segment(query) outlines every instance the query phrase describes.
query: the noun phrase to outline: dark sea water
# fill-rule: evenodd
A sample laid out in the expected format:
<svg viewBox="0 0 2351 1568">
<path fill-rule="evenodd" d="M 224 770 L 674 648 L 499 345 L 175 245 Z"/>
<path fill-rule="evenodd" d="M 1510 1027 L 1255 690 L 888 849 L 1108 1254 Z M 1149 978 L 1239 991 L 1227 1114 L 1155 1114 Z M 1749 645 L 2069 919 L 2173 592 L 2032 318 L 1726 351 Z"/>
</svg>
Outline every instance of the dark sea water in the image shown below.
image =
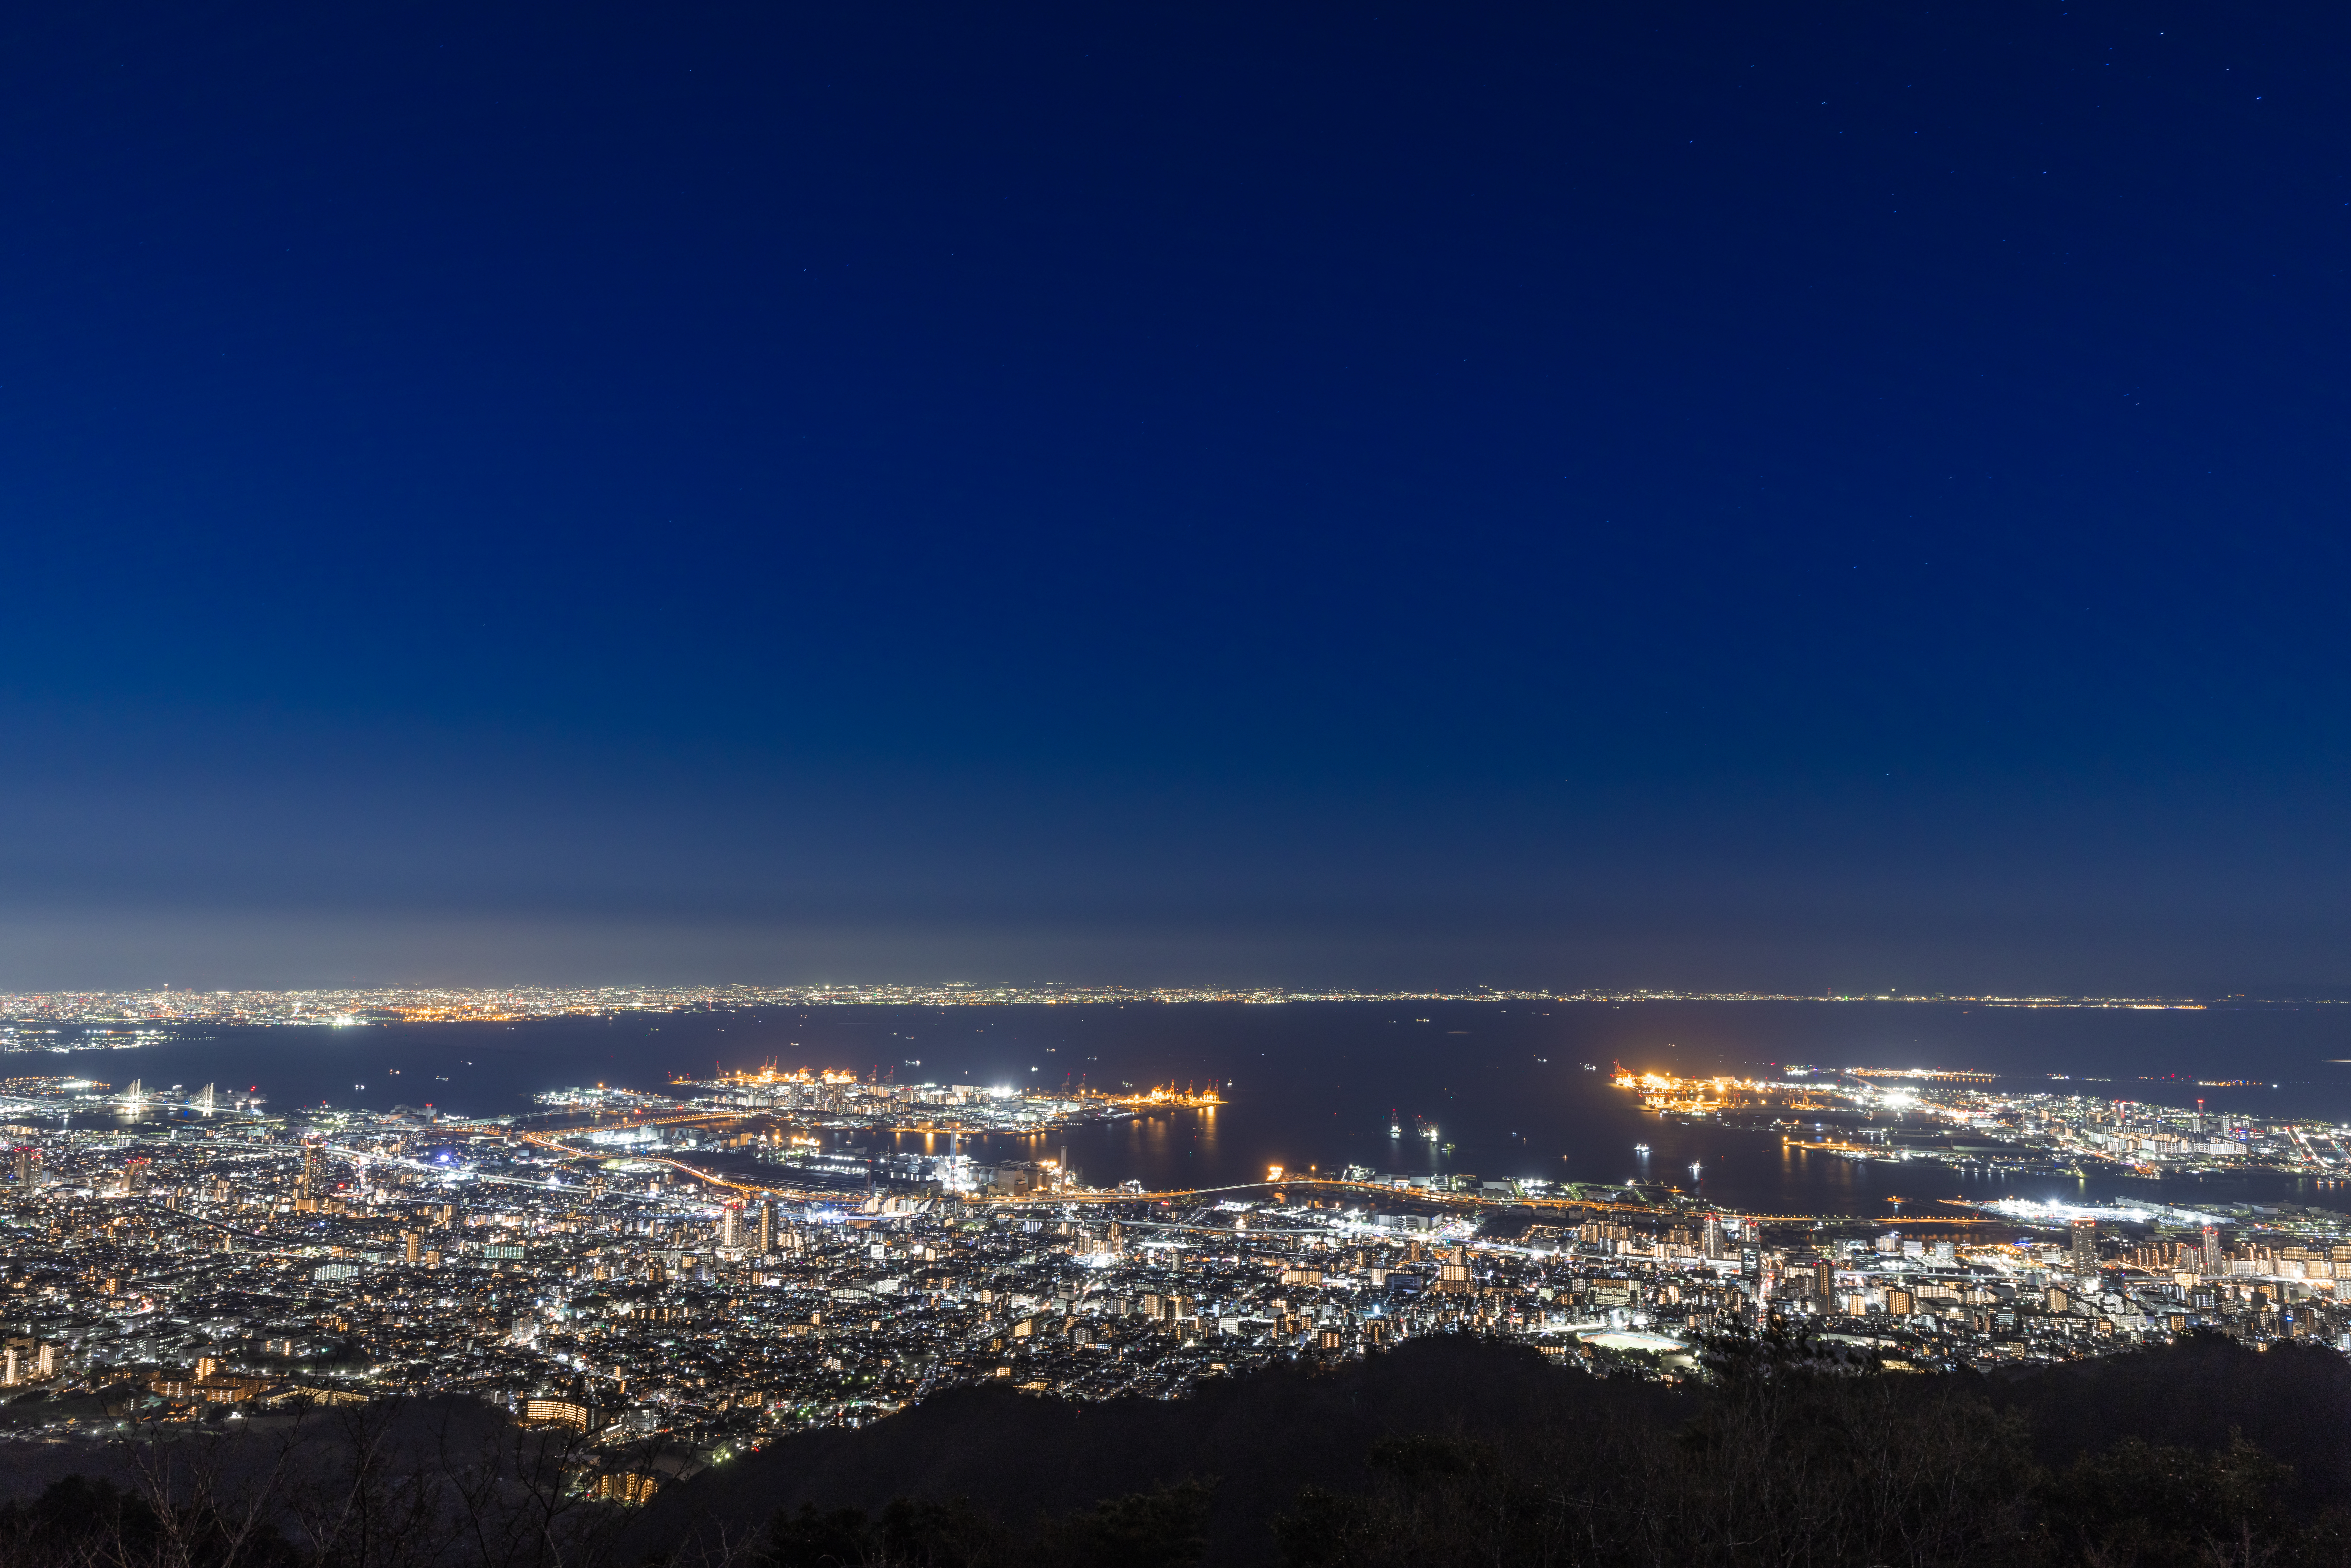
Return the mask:
<svg viewBox="0 0 2351 1568">
<path fill-rule="evenodd" d="M 1068 1155 L 1089 1182 L 1138 1179 L 1155 1189 L 1256 1180 L 1273 1164 L 1295 1172 L 1359 1163 L 1384 1171 L 1693 1184 L 1716 1201 L 1764 1212 L 1883 1214 L 1892 1197 L 2164 1196 L 2177 1201 L 2266 1200 L 2302 1190 L 2292 1177 L 2150 1182 L 1987 1177 L 1931 1163 L 1862 1164 L 1786 1149 L 1775 1134 L 1660 1123 L 1606 1083 L 1610 1068 L 1750 1072 L 1786 1064 L 1962 1067 L 2012 1075 L 2006 1085 L 2185 1104 L 2253 1115 L 2351 1118 L 2351 1008 L 2212 1008 L 2202 1012 L 1986 1009 L 1933 1003 L 1652 1003 L 1052 1006 L 664 1014 L 517 1023 L 225 1030 L 130 1052 L 9 1060 L 9 1071 L 84 1071 L 118 1084 L 258 1086 L 279 1112 L 302 1104 L 425 1105 L 473 1116 L 528 1110 L 532 1092 L 589 1082 L 660 1089 L 671 1075 L 761 1065 L 894 1071 L 900 1081 L 1030 1085 L 1217 1084 L 1227 1105 L 1036 1139 L 1016 1152 Z M 966 1140 L 966 1153 L 1008 1157 L 1014 1140 Z M 1450 1155 L 1412 1135 L 1419 1117 L 1438 1124 Z M 2259 1089 L 2196 1088 L 2198 1079 L 2261 1079 Z"/>
</svg>

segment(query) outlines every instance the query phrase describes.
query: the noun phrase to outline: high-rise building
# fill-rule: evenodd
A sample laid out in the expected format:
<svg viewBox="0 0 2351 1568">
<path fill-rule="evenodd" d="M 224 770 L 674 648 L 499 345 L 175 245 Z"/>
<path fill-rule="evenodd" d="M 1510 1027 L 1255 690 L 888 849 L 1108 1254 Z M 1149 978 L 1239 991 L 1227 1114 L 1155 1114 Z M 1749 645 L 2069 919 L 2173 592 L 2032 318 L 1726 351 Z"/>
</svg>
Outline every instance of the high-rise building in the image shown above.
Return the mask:
<svg viewBox="0 0 2351 1568">
<path fill-rule="evenodd" d="M 2095 1221 L 2078 1218 L 2073 1222 L 2071 1231 L 2071 1251 L 2073 1266 L 2077 1272 L 2085 1274 L 2095 1273 L 2097 1268 L 2098 1257 L 2095 1238 Z"/>
<path fill-rule="evenodd" d="M 743 1243 L 743 1205 L 730 1202 L 718 1217 L 718 1244 L 722 1247 L 740 1247 Z"/>
<path fill-rule="evenodd" d="M 2205 1273 L 2217 1273 L 2220 1266 L 2220 1240 L 2217 1225 L 2207 1224 L 2202 1227 L 2201 1237 L 2202 1269 Z"/>
<path fill-rule="evenodd" d="M 758 1250 L 763 1257 L 774 1251 L 775 1228 L 775 1216 L 773 1205 L 763 1202 L 759 1207 L 759 1226 Z"/>
<path fill-rule="evenodd" d="M 638 1505 L 650 1501 L 658 1490 L 660 1482 L 657 1475 L 637 1472 L 611 1472 L 597 1476 L 590 1488 L 590 1496 L 596 1500 Z"/>
</svg>

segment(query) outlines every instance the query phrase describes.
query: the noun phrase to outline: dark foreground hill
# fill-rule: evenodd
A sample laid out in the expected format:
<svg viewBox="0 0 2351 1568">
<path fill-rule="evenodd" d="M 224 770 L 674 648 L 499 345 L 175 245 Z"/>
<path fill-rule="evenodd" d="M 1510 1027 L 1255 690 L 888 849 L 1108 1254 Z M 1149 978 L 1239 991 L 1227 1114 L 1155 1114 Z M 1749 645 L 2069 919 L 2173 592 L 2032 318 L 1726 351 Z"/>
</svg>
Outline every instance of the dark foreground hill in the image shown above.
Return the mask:
<svg viewBox="0 0 2351 1568">
<path fill-rule="evenodd" d="M 1447 1337 L 1411 1342 L 1397 1351 L 1317 1375 L 1291 1366 L 1204 1385 L 1188 1399 L 1078 1404 L 985 1387 L 954 1390 L 864 1428 L 797 1435 L 664 1493 L 638 1537 L 651 1544 L 699 1522 L 737 1531 L 764 1522 L 778 1509 L 855 1507 L 874 1512 L 895 1498 L 941 1501 L 962 1498 L 1009 1525 L 1188 1478 L 1216 1479 L 1208 1561 L 1240 1563 L 1270 1559 L 1273 1543 L 1266 1522 L 1309 1485 L 1338 1490 L 1367 1484 L 1370 1447 L 1382 1437 L 1460 1430 L 1491 1438 L 1608 1416 L 1663 1424 L 1687 1417 L 1690 1402 L 1663 1385 L 1568 1373 L 1525 1347 Z"/>
<path fill-rule="evenodd" d="M 2002 1378 L 1852 1373 L 1820 1362 L 1800 1341 L 1719 1343 L 1704 1386 L 1674 1387 L 1569 1370 L 1523 1347 L 1461 1337 L 1426 1340 L 1323 1372 L 1285 1366 L 1207 1385 L 1187 1400 L 1076 1405 L 987 1387 L 954 1391 L 862 1429 L 805 1433 L 665 1488 L 643 1510 L 615 1505 L 610 1483 L 674 1464 L 658 1439 L 624 1453 L 563 1428 L 517 1428 L 502 1413 L 458 1397 L 350 1406 L 266 1430 L 212 1435 L 162 1427 L 129 1445 L 76 1451 L 91 1480 L 21 1476 L 0 1510 L 0 1568 L 1179 1568 L 1198 1563 L 1322 1568 L 1708 1568 L 1772 1563 L 1815 1568 L 2351 1568 L 2351 1364 L 2331 1350 L 2205 1341 Z"/>
<path fill-rule="evenodd" d="M 2135 1354 L 2066 1364 L 1986 1385 L 1992 1401 L 2022 1413 L 2030 1422 L 2036 1458 L 2051 1469 L 2064 1469 L 2082 1455 L 2130 1437 L 2152 1444 L 2218 1450 L 2228 1446 L 2232 1430 L 2296 1471 L 2289 1501 L 2301 1508 L 2351 1507 L 2351 1363 L 2331 1350 L 2273 1343 L 2261 1352 L 2210 1335 Z"/>
<path fill-rule="evenodd" d="M 961 1498 L 1021 1540 L 1046 1516 L 1076 1517 L 1095 1503 L 1193 1478 L 1216 1483 L 1206 1503 L 1204 1561 L 1221 1563 L 1441 1558 L 1400 1542 L 1455 1508 L 1505 1514 L 1550 1495 L 1552 1537 L 1581 1506 L 1588 1562 L 1710 1556 L 1706 1510 L 1771 1510 L 1788 1530 L 1829 1531 L 1866 1561 L 2022 1561 L 2024 1531 L 2048 1551 L 2053 1509 L 2104 1518 L 2142 1486 L 2224 1515 L 2259 1490 L 2275 1530 L 2351 1506 L 2351 1366 L 2334 1352 L 2206 1340 L 2012 1377 L 1791 1377 L 1752 1365 L 1705 1395 L 1571 1371 L 1520 1346 L 1432 1338 L 1331 1373 L 1280 1369 L 1205 1387 L 1192 1399 L 1085 1406 L 984 1388 L 956 1391 L 863 1429 L 802 1434 L 668 1490 L 641 1522 L 634 1540 L 650 1547 L 683 1537 L 740 1539 L 785 1511 L 855 1509 L 875 1516 L 894 1499 L 942 1503 Z M 2125 1470 L 2064 1488 L 2085 1456 L 2120 1452 Z M 1886 1529 L 1948 1534 L 1947 1551 L 1876 1538 Z M 1627 1525 L 1629 1516 L 1669 1501 L 1680 1519 Z M 1645 1538 L 1604 1550 L 1594 1533 L 1623 1528 Z M 1834 1549 L 1805 1554 L 1817 1563 L 1849 1560 Z M 1867 1527 L 1851 1516 L 1873 1509 L 1886 1517 Z M 2239 1434 L 2262 1455 L 2230 1448 Z"/>
</svg>

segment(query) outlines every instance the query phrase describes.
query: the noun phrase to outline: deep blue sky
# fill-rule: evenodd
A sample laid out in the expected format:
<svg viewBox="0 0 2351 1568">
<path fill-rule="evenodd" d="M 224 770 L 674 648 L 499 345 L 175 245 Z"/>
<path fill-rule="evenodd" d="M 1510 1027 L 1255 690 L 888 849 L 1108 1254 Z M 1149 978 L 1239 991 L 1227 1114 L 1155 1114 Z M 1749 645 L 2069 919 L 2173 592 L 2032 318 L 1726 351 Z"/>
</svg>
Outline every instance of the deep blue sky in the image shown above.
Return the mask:
<svg viewBox="0 0 2351 1568">
<path fill-rule="evenodd" d="M 209 5 L 26 8 L 0 43 L 0 505 L 8 596 L 0 625 L 0 984 L 872 977 L 2351 992 L 2345 821 L 2351 16 L 2322 5 Z"/>
</svg>

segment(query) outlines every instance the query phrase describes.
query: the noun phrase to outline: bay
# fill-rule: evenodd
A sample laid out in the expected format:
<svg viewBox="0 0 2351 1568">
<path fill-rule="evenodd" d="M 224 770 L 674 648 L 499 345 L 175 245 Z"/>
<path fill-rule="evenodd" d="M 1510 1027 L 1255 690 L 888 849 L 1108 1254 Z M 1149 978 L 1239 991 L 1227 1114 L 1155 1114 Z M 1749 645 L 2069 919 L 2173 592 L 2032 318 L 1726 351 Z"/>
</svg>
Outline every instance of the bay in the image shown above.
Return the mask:
<svg viewBox="0 0 2351 1568">
<path fill-rule="evenodd" d="M 467 1116 L 526 1112 L 535 1092 L 594 1082 L 660 1091 L 671 1078 L 777 1063 L 922 1082 L 1051 1087 L 1216 1086 L 1226 1104 L 1032 1138 L 969 1138 L 957 1146 L 982 1158 L 1067 1155 L 1089 1182 L 1196 1189 L 1359 1164 L 1380 1172 L 1674 1184 L 1713 1202 L 1765 1213 L 1884 1215 L 1891 1206 L 1946 1197 L 2158 1197 L 2192 1203 L 2318 1196 L 2299 1177 L 2258 1176 L 2152 1181 L 1995 1176 L 1928 1161 L 1867 1164 L 1791 1148 L 1774 1134 L 1658 1120 L 1608 1083 L 1611 1070 L 1775 1075 L 1783 1065 L 1965 1068 L 2005 1074 L 2001 1087 L 2191 1105 L 2234 1114 L 2344 1119 L 2350 1111 L 2351 1007 L 2250 1005 L 2170 1011 L 1877 1002 L 1510 1002 L 1072 1005 L 639 1013 L 521 1021 L 203 1030 L 131 1051 L 9 1056 L 7 1072 L 83 1071 L 115 1082 L 259 1089 L 277 1113 L 301 1106 L 424 1106 Z M 2258 1087 L 2200 1087 L 2220 1079 L 2260 1081 Z"/>
</svg>

